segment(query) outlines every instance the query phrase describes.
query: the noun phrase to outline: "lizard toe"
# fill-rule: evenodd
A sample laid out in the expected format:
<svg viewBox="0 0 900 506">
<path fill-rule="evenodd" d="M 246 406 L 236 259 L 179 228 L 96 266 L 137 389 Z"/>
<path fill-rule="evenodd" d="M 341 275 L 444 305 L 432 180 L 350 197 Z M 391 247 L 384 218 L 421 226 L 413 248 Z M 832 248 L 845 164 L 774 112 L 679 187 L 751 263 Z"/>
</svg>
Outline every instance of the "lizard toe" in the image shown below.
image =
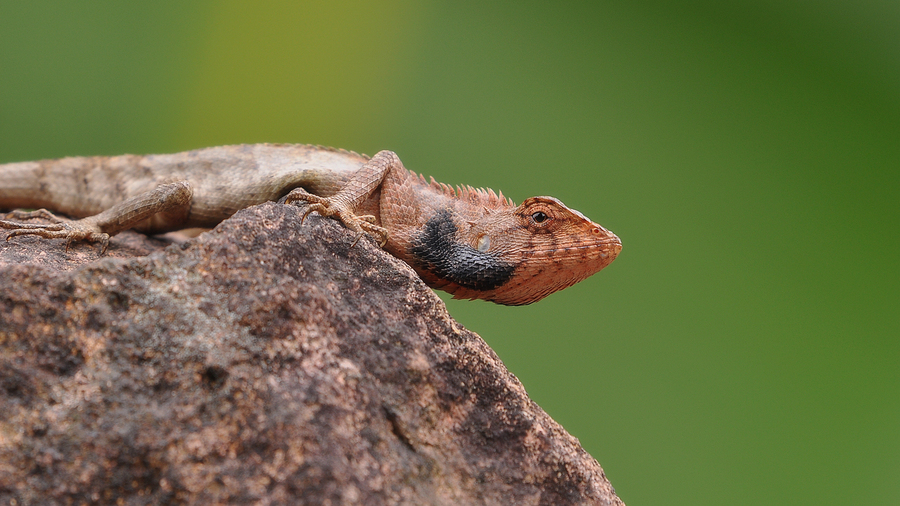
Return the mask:
<svg viewBox="0 0 900 506">
<path fill-rule="evenodd" d="M 68 251 L 71 244 L 82 241 L 97 242 L 101 243 L 101 255 L 105 254 L 108 248 L 110 238 L 109 234 L 98 232 L 86 232 L 75 230 L 69 230 L 65 236 L 66 240 L 66 245 L 65 250 Z"/>
<path fill-rule="evenodd" d="M 295 188 L 282 199 L 283 203 L 287 205 L 298 205 L 297 202 L 305 202 L 311 204 L 328 204 L 328 199 L 308 192 L 302 188 Z"/>
<path fill-rule="evenodd" d="M 56 216 L 51 212 L 42 208 L 32 211 L 13 210 L 6 215 L 6 219 L 24 220 L 37 219 L 35 218 L 44 219 L 50 221 L 53 223 L 62 223 L 69 222 L 70 220 Z"/>
<path fill-rule="evenodd" d="M 12 237 L 23 235 L 36 235 L 47 238 L 55 238 L 64 237 L 66 232 L 64 225 L 60 224 L 29 224 L 0 220 L 0 228 L 11 229 L 7 236 L 7 240 Z"/>
<path fill-rule="evenodd" d="M 384 247 L 387 241 L 389 233 L 388 230 L 373 223 L 361 222 L 360 224 L 362 229 L 367 233 L 371 235 L 377 239 L 380 247 Z"/>
</svg>

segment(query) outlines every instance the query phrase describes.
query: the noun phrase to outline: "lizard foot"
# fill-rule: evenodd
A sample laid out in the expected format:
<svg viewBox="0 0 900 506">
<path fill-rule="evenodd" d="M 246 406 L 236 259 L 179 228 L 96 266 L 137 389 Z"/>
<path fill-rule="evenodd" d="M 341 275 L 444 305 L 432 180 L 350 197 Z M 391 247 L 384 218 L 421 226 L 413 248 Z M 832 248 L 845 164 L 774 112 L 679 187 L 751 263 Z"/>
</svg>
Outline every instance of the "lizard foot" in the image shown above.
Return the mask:
<svg viewBox="0 0 900 506">
<path fill-rule="evenodd" d="M 21 220 L 37 218 L 42 218 L 54 222 L 50 224 L 29 224 L 16 221 L 0 220 L 0 228 L 11 229 L 6 238 L 7 242 L 12 237 L 23 235 L 35 235 L 49 239 L 66 238 L 66 252 L 73 242 L 80 241 L 101 242 L 101 255 L 105 253 L 109 245 L 109 235 L 100 231 L 99 227 L 85 219 L 73 221 L 58 217 L 43 208 L 32 212 L 14 211 L 8 214 L 6 218 L 15 218 Z"/>
<path fill-rule="evenodd" d="M 351 247 L 357 243 L 364 233 L 374 236 L 382 248 L 387 241 L 388 235 L 388 230 L 375 224 L 377 219 L 371 215 L 357 215 L 351 210 L 349 205 L 341 200 L 332 198 L 327 198 L 308 193 L 303 188 L 296 188 L 289 193 L 284 200 L 285 205 L 300 201 L 306 202 L 309 204 L 301 219 L 301 224 L 310 213 L 315 212 L 325 217 L 334 217 L 341 221 L 346 227 L 358 233 Z"/>
</svg>

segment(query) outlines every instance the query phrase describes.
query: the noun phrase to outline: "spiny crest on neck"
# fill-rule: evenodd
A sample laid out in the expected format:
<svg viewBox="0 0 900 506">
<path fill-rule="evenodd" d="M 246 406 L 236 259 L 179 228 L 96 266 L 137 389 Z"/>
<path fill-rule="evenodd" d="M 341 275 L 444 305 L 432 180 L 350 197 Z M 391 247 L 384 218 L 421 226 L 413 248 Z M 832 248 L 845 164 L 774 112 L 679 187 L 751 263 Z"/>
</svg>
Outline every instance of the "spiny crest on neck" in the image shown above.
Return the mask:
<svg viewBox="0 0 900 506">
<path fill-rule="evenodd" d="M 502 192 L 496 193 L 491 188 L 476 188 L 467 185 L 454 187 L 450 185 L 436 181 L 432 176 L 428 182 L 424 176 L 411 171 L 414 176 L 417 176 L 420 183 L 428 186 L 433 190 L 448 197 L 465 201 L 477 206 L 487 209 L 499 209 L 517 206 L 512 200 L 504 196 Z"/>
</svg>

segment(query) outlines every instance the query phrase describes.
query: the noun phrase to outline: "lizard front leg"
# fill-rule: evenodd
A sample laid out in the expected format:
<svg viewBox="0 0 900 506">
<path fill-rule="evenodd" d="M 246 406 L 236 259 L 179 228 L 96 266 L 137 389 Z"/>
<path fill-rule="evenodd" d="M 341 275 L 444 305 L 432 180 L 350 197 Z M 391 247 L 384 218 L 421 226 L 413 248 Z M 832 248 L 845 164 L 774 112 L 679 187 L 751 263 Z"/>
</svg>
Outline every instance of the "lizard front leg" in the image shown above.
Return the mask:
<svg viewBox="0 0 900 506">
<path fill-rule="evenodd" d="M 46 238 L 66 238 L 66 251 L 72 243 L 78 241 L 101 242 L 101 255 L 107 251 L 110 236 L 131 228 L 154 215 L 162 213 L 174 223 L 184 220 L 189 210 L 193 191 L 189 183 L 183 181 L 161 185 L 154 189 L 123 201 L 96 215 L 76 220 L 61 218 L 44 209 L 29 212 L 15 211 L 8 214 L 6 220 L 0 220 L 0 228 L 11 229 L 6 239 L 21 235 L 35 235 Z M 54 223 L 48 224 L 31 224 L 7 220 L 10 218 L 21 220 L 44 218 Z"/>
<path fill-rule="evenodd" d="M 294 189 L 284 198 L 284 203 L 289 204 L 300 201 L 309 202 L 309 207 L 304 214 L 303 219 L 313 211 L 323 216 L 337 218 L 348 228 L 359 233 L 353 244 L 365 233 L 375 236 L 382 247 L 388 240 L 388 230 L 377 225 L 375 217 L 370 215 L 356 215 L 355 211 L 383 182 L 387 174 L 393 170 L 405 170 L 395 152 L 385 150 L 379 152 L 363 165 L 345 184 L 338 192 L 328 198 L 312 194 L 301 188 Z"/>
</svg>

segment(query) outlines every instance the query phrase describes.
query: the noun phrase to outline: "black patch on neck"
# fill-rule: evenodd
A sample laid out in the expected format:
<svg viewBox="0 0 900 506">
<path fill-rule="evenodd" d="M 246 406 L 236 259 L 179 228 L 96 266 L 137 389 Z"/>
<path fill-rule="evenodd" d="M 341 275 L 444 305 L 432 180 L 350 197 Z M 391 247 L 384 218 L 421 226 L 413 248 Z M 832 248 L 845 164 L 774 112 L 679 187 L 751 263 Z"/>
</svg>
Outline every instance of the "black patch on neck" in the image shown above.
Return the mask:
<svg viewBox="0 0 900 506">
<path fill-rule="evenodd" d="M 501 260 L 494 254 L 481 252 L 464 243 L 459 242 L 457 235 L 458 229 L 452 218 L 451 210 L 443 210 L 436 213 L 425 225 L 422 231 L 414 239 L 409 251 L 423 269 L 430 271 L 441 278 L 466 288 L 477 290 L 490 290 L 502 286 L 512 277 L 516 266 Z"/>
</svg>

